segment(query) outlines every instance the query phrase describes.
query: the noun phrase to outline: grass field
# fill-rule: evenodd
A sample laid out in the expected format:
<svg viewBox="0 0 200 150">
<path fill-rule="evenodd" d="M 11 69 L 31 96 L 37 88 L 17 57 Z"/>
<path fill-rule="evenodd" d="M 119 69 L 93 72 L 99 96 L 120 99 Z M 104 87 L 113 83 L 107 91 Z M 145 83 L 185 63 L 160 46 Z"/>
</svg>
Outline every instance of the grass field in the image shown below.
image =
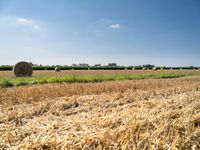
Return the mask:
<svg viewBox="0 0 200 150">
<path fill-rule="evenodd" d="M 0 75 L 0 87 L 7 87 L 18 86 L 35 84 L 54 83 L 66 83 L 85 82 L 83 83 L 90 82 L 101 82 L 105 81 L 122 80 L 144 79 L 152 79 L 171 78 L 175 78 L 187 76 L 196 76 L 200 75 L 200 71 L 199 70 L 193 71 L 194 70 L 176 71 L 132 71 L 128 70 L 130 71 L 64 71 L 57 73 L 59 72 L 51 71 L 35 71 L 33 77 L 23 78 L 15 78 L 12 72 L 1 72 Z"/>
<path fill-rule="evenodd" d="M 114 79 L 108 82 L 96 82 L 90 81 L 86 83 L 66 83 L 60 84 L 56 83 L 48 84 L 39 84 L 23 86 L 16 86 L 9 88 L 0 88 L 0 149 L 78 149 L 112 149 L 137 150 L 146 149 L 155 150 L 164 149 L 200 149 L 200 80 L 199 71 L 101 71 L 91 71 L 61 71 L 60 73 L 50 72 L 35 72 L 33 78 L 26 79 L 55 78 L 63 79 L 67 76 L 74 76 L 82 78 L 89 77 L 99 77 L 106 76 L 111 77 L 128 76 L 126 77 L 134 76 L 134 79 L 141 75 L 146 77 L 135 80 L 118 80 Z M 25 78 L 16 79 L 11 72 L 0 72 L 0 76 L 9 82 L 19 80 L 23 83 Z M 169 75 L 181 78 L 169 78 L 164 76 Z"/>
</svg>

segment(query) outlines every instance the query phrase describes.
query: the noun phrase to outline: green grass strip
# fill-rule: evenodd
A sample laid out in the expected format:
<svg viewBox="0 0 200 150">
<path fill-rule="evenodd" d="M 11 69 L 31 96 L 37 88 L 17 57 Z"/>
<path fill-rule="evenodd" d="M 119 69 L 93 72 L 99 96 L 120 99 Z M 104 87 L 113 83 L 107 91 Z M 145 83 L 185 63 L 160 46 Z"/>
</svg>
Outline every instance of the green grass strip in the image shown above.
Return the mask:
<svg viewBox="0 0 200 150">
<path fill-rule="evenodd" d="M 154 79 L 171 78 L 175 78 L 189 76 L 199 76 L 200 74 L 200 72 L 182 72 L 170 73 L 160 72 L 162 73 L 146 74 L 141 74 L 121 75 L 86 75 L 82 76 L 76 75 L 69 75 L 57 77 L 58 76 L 43 76 L 31 77 L 11 78 L 8 79 L 0 78 L 0 87 L 2 88 L 15 86 L 19 86 L 36 84 L 55 83 L 80 83 L 99 82 L 108 81 L 121 80 L 125 80 L 144 79 Z"/>
</svg>

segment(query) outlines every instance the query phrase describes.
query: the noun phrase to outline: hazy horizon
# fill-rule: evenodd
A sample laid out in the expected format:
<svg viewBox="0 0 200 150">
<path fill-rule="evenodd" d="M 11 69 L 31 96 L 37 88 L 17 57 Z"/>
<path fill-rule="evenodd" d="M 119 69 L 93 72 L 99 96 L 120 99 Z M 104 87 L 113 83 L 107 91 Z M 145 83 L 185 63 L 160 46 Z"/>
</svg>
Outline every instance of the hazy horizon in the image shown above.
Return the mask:
<svg viewBox="0 0 200 150">
<path fill-rule="evenodd" d="M 91 65 L 98 64 L 105 65 L 109 63 L 116 63 L 119 65 L 135 65 L 152 64 L 158 66 L 200 66 L 200 27 L 200 0 L 106 0 L 97 1 L 91 0 L 61 0 L 57 1 L 51 0 L 19 0 L 0 0 L 0 65 L 13 65 L 19 61 L 27 61 L 35 64 L 52 65 L 68 65 L 82 63 L 87 63 Z"/>
</svg>

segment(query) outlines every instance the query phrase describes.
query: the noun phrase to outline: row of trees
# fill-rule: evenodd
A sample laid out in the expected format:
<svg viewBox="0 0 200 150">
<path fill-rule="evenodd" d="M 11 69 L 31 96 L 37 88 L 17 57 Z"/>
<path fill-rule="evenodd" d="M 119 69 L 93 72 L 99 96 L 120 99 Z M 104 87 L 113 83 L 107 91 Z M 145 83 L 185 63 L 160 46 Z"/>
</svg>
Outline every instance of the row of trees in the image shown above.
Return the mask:
<svg viewBox="0 0 200 150">
<path fill-rule="evenodd" d="M 69 66 L 67 65 L 51 65 L 53 66 L 45 65 L 40 65 L 29 63 L 32 64 L 34 70 L 54 70 L 56 66 L 63 70 L 89 70 L 87 69 L 96 70 L 128 70 L 137 69 L 135 70 L 144 69 L 152 69 L 156 67 L 155 66 L 155 65 L 148 64 L 136 66 L 120 66 L 116 64 L 118 63 L 110 63 L 107 65 L 96 64 L 92 66 L 88 64 L 84 63 L 77 64 L 73 64 Z M 162 66 L 158 66 L 155 68 L 160 69 L 162 68 L 165 69 L 199 69 L 200 67 L 189 66 L 187 67 L 170 67 Z M 2 65 L 4 66 L 0 66 L 0 70 L 12 70 L 13 66 L 7 65 Z"/>
<path fill-rule="evenodd" d="M 105 66 L 116 67 L 120 67 L 116 64 L 118 63 L 109 63 L 108 65 L 104 65 L 98 64 L 92 65 L 92 66 L 86 63 L 80 63 L 78 64 L 72 64 L 71 66 L 67 65 L 63 65 L 66 67 L 101 67 Z M 40 66 L 44 66 L 42 64 L 38 65 L 37 64 L 29 63 L 33 66 L 38 66 L 36 67 Z M 58 66 L 62 66 L 60 65 L 54 65 L 58 67 Z"/>
</svg>

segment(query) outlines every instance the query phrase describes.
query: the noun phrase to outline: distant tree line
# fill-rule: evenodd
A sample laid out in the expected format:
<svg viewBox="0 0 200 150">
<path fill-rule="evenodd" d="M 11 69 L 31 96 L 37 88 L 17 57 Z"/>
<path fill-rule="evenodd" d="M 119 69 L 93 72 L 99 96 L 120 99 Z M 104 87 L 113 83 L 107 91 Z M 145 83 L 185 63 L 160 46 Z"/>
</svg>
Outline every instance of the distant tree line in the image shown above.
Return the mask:
<svg viewBox="0 0 200 150">
<path fill-rule="evenodd" d="M 189 66 L 177 67 L 157 66 L 149 64 L 147 64 L 136 66 L 121 66 L 116 64 L 118 63 L 110 63 L 106 65 L 97 64 L 93 65 L 92 66 L 86 63 L 75 64 L 69 65 L 56 65 L 48 66 L 50 65 L 45 65 L 39 64 L 41 65 L 30 63 L 31 64 L 32 64 L 34 70 L 53 70 L 57 67 L 58 67 L 62 70 L 130 70 L 134 69 L 137 70 L 141 70 L 145 68 L 146 69 L 153 69 L 153 68 L 169 70 L 170 69 L 200 69 L 200 67 Z M 2 65 L 1 67 L 0 65 L 0 70 L 12 70 L 13 68 L 13 66 L 9 65 Z"/>
</svg>

